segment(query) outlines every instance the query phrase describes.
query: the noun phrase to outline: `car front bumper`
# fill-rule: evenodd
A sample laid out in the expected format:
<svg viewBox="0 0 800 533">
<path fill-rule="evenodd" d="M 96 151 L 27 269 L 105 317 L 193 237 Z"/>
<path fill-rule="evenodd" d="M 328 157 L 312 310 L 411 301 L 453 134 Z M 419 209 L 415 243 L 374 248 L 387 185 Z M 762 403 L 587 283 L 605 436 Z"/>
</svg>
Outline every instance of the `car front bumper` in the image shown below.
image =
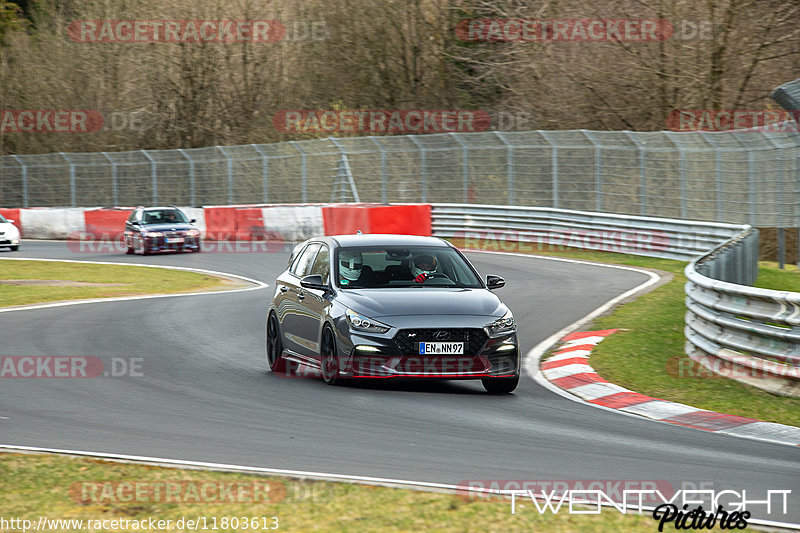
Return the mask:
<svg viewBox="0 0 800 533">
<path fill-rule="evenodd" d="M 402 320 L 403 327 L 394 327 L 385 334 L 372 334 L 352 331 L 344 320 L 337 326 L 340 359 L 340 376 L 355 378 L 411 378 L 466 379 L 512 377 L 520 372 L 520 358 L 516 331 L 490 338 L 482 326 L 491 321 L 485 317 L 473 318 L 469 320 L 441 320 L 438 316 L 436 321 L 441 327 L 431 328 L 428 321 L 424 328 L 418 316 L 412 321 Z M 418 336 L 419 341 L 432 342 L 425 334 L 446 331 L 470 332 L 466 338 L 456 337 L 457 341 L 465 343 L 463 354 L 438 355 L 418 354 L 419 343 L 415 337 L 410 343 L 408 332 L 412 331 Z"/>
</svg>

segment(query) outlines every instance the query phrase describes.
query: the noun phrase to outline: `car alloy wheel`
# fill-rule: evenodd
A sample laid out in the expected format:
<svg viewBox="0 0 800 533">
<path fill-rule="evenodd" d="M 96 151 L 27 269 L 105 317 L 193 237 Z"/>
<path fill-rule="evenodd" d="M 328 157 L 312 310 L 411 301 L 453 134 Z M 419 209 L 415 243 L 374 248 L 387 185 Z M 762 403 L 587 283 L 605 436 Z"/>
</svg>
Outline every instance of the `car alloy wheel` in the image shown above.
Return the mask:
<svg viewBox="0 0 800 533">
<path fill-rule="evenodd" d="M 323 330 L 320 354 L 321 364 L 321 372 L 324 382 L 331 385 L 335 385 L 340 381 L 339 374 L 339 358 L 337 354 L 336 341 L 332 330 L 329 326 L 325 326 Z"/>
<path fill-rule="evenodd" d="M 279 373 L 285 372 L 286 368 L 286 362 L 282 355 L 282 342 L 280 336 L 279 324 L 275 313 L 269 315 L 267 326 L 266 344 L 267 356 L 267 361 L 272 372 Z"/>
</svg>

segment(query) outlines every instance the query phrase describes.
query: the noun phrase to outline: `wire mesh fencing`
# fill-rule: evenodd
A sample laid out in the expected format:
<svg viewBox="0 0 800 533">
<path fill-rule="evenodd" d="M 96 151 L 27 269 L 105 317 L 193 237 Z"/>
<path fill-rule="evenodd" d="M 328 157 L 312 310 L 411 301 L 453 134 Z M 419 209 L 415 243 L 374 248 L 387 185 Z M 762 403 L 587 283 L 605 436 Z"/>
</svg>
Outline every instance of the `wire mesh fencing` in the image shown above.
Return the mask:
<svg viewBox="0 0 800 533">
<path fill-rule="evenodd" d="M 800 134 L 787 131 L 683 132 L 608 132 L 577 130 L 459 133 L 425 135 L 330 138 L 270 144 L 121 152 L 14 155 L 0 157 L 0 207 L 264 204 L 269 203 L 314 203 L 358 199 L 363 202 L 451 202 L 546 207 L 710 221 L 779 228 L 800 227 Z M 352 178 L 344 188 L 340 182 L 344 159 Z"/>
</svg>

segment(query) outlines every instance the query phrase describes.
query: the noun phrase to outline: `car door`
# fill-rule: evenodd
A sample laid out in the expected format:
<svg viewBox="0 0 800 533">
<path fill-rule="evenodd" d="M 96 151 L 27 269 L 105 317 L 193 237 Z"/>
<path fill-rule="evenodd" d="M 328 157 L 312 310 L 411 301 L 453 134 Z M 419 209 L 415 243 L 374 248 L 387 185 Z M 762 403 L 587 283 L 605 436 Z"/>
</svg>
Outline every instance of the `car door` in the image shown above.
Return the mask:
<svg viewBox="0 0 800 533">
<path fill-rule="evenodd" d="M 317 358 L 319 357 L 319 346 L 324 315 L 327 308 L 330 304 L 330 293 L 326 291 L 313 289 L 301 288 L 303 298 L 299 301 L 303 311 L 297 318 L 299 336 L 298 343 L 302 345 L 303 350 L 302 354 Z M 330 252 L 327 245 L 321 244 L 314 260 L 306 275 L 320 275 L 325 284 L 330 283 Z"/>
<path fill-rule="evenodd" d="M 308 346 L 303 346 L 303 337 L 301 331 L 302 325 L 301 316 L 306 312 L 302 301 L 306 298 L 305 291 L 300 285 L 300 279 L 308 273 L 321 243 L 309 243 L 298 256 L 289 269 L 278 278 L 276 289 L 276 308 L 281 326 L 285 348 L 293 352 L 306 355 L 310 353 Z"/>
</svg>

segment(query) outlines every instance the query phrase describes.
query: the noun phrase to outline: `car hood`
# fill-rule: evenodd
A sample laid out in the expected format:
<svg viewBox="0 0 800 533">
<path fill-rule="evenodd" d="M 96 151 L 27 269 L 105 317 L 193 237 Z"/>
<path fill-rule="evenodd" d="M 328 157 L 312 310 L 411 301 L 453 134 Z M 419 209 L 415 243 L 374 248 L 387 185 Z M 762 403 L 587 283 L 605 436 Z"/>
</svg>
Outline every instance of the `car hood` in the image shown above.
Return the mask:
<svg viewBox="0 0 800 533">
<path fill-rule="evenodd" d="M 355 311 L 375 318 L 397 316 L 442 315 L 466 315 L 499 317 L 507 313 L 507 308 L 496 295 L 485 289 L 445 288 L 425 288 L 369 289 L 346 289 L 339 291 L 338 301 Z"/>
<path fill-rule="evenodd" d="M 171 223 L 167 224 L 149 224 L 142 226 L 145 231 L 163 232 L 164 231 L 184 231 L 195 228 L 192 224 L 184 223 Z"/>
</svg>

